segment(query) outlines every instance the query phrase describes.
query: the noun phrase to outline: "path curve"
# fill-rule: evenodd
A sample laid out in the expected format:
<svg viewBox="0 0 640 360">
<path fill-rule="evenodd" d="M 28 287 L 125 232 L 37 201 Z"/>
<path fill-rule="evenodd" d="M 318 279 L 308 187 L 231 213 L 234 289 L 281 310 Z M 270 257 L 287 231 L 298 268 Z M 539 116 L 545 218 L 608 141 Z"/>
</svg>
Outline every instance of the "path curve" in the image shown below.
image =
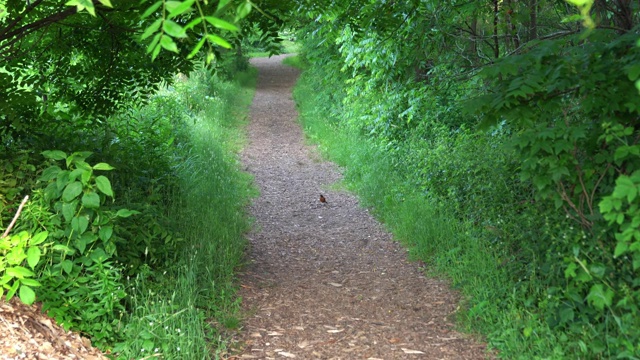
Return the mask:
<svg viewBox="0 0 640 360">
<path fill-rule="evenodd" d="M 328 189 L 342 177 L 334 164 L 322 160 L 315 149 L 305 144 L 291 92 L 299 71 L 281 64 L 283 56 L 251 60 L 259 72 L 257 89 L 251 109 L 247 146 L 241 155 L 242 161 L 249 172 L 253 174 L 261 193 L 249 210 L 256 220 L 255 230 L 248 235 L 251 243 L 250 264 L 245 273 L 241 275 L 243 306 L 246 316 L 235 346 L 241 350 L 230 358 L 241 359 L 485 359 L 485 346 L 454 330 L 451 317 L 457 306 L 457 298 L 443 281 L 424 277 L 417 264 L 406 261 L 406 253 L 358 202 L 354 195 Z M 320 192 L 326 196 L 328 204 L 319 201 Z"/>
</svg>

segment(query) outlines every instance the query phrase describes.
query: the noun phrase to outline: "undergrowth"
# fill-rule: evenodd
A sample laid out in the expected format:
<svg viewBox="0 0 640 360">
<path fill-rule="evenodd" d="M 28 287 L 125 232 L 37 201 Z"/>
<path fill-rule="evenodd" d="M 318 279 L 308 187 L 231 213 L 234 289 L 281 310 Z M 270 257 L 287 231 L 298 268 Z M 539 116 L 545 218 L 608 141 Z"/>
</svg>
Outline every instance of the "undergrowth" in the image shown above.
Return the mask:
<svg viewBox="0 0 640 360">
<path fill-rule="evenodd" d="M 448 144 L 441 154 L 428 147 L 431 157 L 425 152 L 393 150 L 375 143 L 349 126 L 340 125 L 339 116 L 344 113 L 343 104 L 337 103 L 329 96 L 335 96 L 335 88 L 330 92 L 318 92 L 318 83 L 330 87 L 327 78 L 321 69 L 313 68 L 303 73 L 294 91 L 305 133 L 331 159 L 345 168 L 345 186 L 358 194 L 364 206 L 371 207 L 373 212 L 408 249 L 411 258 L 425 262 L 432 275 L 448 279 L 453 287 L 462 294 L 461 308 L 457 313 L 459 325 L 464 331 L 488 335 L 491 348 L 498 348 L 505 358 L 535 358 L 541 354 L 556 354 L 550 358 L 563 357 L 562 341 L 533 313 L 524 308 L 518 298 L 521 281 L 517 276 L 522 273 L 514 270 L 515 259 L 506 233 L 500 232 L 502 227 L 492 226 L 484 208 L 476 209 L 478 215 L 484 213 L 484 217 L 459 217 L 459 206 L 466 203 L 472 211 L 474 206 L 463 199 L 459 202 L 452 200 L 456 190 L 452 187 L 446 196 L 437 196 L 428 190 L 416 185 L 412 166 L 409 162 L 424 156 L 423 161 L 434 161 L 439 158 L 446 162 L 461 161 L 453 152 L 456 147 Z M 493 169 L 503 161 L 489 155 L 491 147 L 466 149 L 469 158 L 486 160 L 486 169 Z M 406 142 L 405 146 L 417 146 L 417 140 Z M 451 170 L 464 165 L 459 162 L 451 164 Z M 403 159 L 402 166 L 398 166 L 399 159 Z"/>
</svg>

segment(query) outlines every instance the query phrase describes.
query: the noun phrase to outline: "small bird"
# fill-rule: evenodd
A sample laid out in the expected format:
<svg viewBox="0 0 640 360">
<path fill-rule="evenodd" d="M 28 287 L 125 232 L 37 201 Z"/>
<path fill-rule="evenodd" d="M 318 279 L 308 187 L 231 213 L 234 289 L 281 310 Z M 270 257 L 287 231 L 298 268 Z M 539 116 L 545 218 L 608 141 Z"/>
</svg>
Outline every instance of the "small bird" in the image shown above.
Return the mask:
<svg viewBox="0 0 640 360">
<path fill-rule="evenodd" d="M 327 201 L 325 197 L 321 194 L 320 195 L 319 199 L 321 203 L 323 203 L 327 204 Z"/>
</svg>

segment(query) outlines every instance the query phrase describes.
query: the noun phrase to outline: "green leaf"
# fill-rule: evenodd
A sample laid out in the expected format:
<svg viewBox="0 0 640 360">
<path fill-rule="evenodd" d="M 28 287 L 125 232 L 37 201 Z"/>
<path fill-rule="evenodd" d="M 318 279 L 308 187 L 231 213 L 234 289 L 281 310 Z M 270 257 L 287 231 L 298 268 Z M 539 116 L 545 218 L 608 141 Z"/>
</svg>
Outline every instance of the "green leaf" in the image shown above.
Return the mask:
<svg viewBox="0 0 640 360">
<path fill-rule="evenodd" d="M 100 3 L 105 6 L 113 8 L 113 6 L 110 1 L 111 0 L 99 0 Z"/>
<path fill-rule="evenodd" d="M 15 280 L 6 295 L 5 299 L 7 302 L 11 300 L 15 294 L 18 289 L 20 285 L 20 281 L 19 280 Z"/>
<path fill-rule="evenodd" d="M 633 199 L 637 196 L 637 189 L 630 177 L 625 175 L 621 175 L 616 181 L 616 186 L 613 193 L 613 197 L 621 199 L 627 197 Z M 628 201 L 631 202 L 631 200 Z"/>
<path fill-rule="evenodd" d="M 626 242 L 618 242 L 615 248 L 614 253 L 614 258 L 616 258 L 623 254 L 627 251 L 629 246 L 628 245 Z"/>
<path fill-rule="evenodd" d="M 231 0 L 220 0 L 217 7 L 216 11 L 218 11 L 227 5 Z"/>
<path fill-rule="evenodd" d="M 30 245 L 36 245 L 40 244 L 45 241 L 48 236 L 48 231 L 42 231 L 33 236 L 33 237 L 30 242 Z"/>
<path fill-rule="evenodd" d="M 100 206 L 100 199 L 99 195 L 95 192 L 91 191 L 93 192 L 85 193 L 82 197 L 82 205 L 87 208 L 91 208 L 92 209 L 101 207 Z"/>
<path fill-rule="evenodd" d="M 195 0 L 188 0 L 182 2 L 174 7 L 173 4 L 170 7 L 168 4 L 167 8 L 169 12 L 168 18 L 170 19 L 188 12 L 190 11 L 193 4 L 194 4 Z"/>
<path fill-rule="evenodd" d="M 74 181 L 66 186 L 63 192 L 62 196 L 62 200 L 66 202 L 70 202 L 76 198 L 76 197 L 82 193 L 83 188 L 82 183 L 78 181 Z"/>
<path fill-rule="evenodd" d="M 224 20 L 211 16 L 206 16 L 205 18 L 207 22 L 208 22 L 215 27 L 226 30 L 233 31 L 239 31 L 239 28 L 235 25 Z"/>
<path fill-rule="evenodd" d="M 93 170 L 102 170 L 107 171 L 116 169 L 107 163 L 100 162 L 102 163 L 97 163 L 97 164 L 93 166 Z"/>
<path fill-rule="evenodd" d="M 96 180 L 96 185 L 101 192 L 106 195 L 113 198 L 114 196 L 111 185 L 109 179 L 104 176 L 100 176 L 96 177 L 95 182 Z"/>
<path fill-rule="evenodd" d="M 203 37 L 195 46 L 187 57 L 187 59 L 190 59 L 194 57 L 198 52 L 206 41 L 206 38 Z"/>
<path fill-rule="evenodd" d="M 21 283 L 32 287 L 36 287 L 43 286 L 37 280 L 29 278 L 25 278 L 20 280 Z"/>
<path fill-rule="evenodd" d="M 162 19 L 160 18 L 156 20 L 153 23 L 147 27 L 141 36 L 141 40 L 143 40 L 147 38 L 157 32 L 162 24 Z M 149 49 L 147 49 L 147 52 L 149 52 Z"/>
<path fill-rule="evenodd" d="M 179 52 L 177 46 L 171 37 L 170 37 L 166 35 L 162 35 L 160 42 L 160 44 L 164 49 L 177 53 Z"/>
<path fill-rule="evenodd" d="M 35 293 L 30 287 L 23 284 L 23 285 L 20 286 L 19 297 L 21 301 L 25 304 L 30 305 L 34 302 L 36 297 Z"/>
<path fill-rule="evenodd" d="M 56 160 L 63 160 L 67 158 L 67 154 L 63 152 L 58 150 L 46 150 L 48 151 L 43 151 L 41 154 L 45 157 L 49 159 Z"/>
<path fill-rule="evenodd" d="M 58 166 L 51 166 L 43 171 L 41 176 L 38 179 L 38 181 L 42 181 L 46 182 L 51 180 L 57 177 L 57 175 L 62 169 Z"/>
<path fill-rule="evenodd" d="M 24 267 L 20 266 L 13 266 L 15 267 L 10 267 L 6 269 L 5 270 L 7 275 L 12 276 L 10 277 L 21 279 L 27 277 L 33 277 L 34 273 L 30 270 Z"/>
<path fill-rule="evenodd" d="M 75 250 L 72 249 L 65 245 L 60 244 L 56 244 L 51 248 L 55 251 L 59 251 L 63 252 L 68 255 L 71 255 L 75 253 Z"/>
<path fill-rule="evenodd" d="M 74 231 L 78 234 L 83 234 L 86 230 L 88 226 L 88 219 L 84 216 L 77 216 L 79 217 L 74 217 L 71 222 L 71 225 Z"/>
<path fill-rule="evenodd" d="M 70 222 L 74 216 L 76 210 L 77 202 L 73 202 L 67 203 L 63 203 L 62 206 L 62 214 L 66 222 Z"/>
<path fill-rule="evenodd" d="M 40 260 L 41 255 L 41 251 L 39 247 L 33 246 L 27 250 L 27 262 L 31 269 L 35 269 L 35 268 Z"/>
<path fill-rule="evenodd" d="M 108 241 L 111 237 L 113 233 L 113 227 L 111 226 L 104 226 L 100 228 L 99 232 L 99 236 L 102 241 Z"/>
<path fill-rule="evenodd" d="M 130 215 L 135 215 L 141 213 L 139 212 L 134 210 L 124 209 L 119 209 L 116 214 L 118 217 L 125 218 L 132 216 Z"/>
<path fill-rule="evenodd" d="M 178 24 L 171 20 L 166 20 L 163 24 L 163 29 L 165 33 L 172 37 L 177 38 L 186 38 L 187 36 L 184 29 Z M 176 50 L 177 52 L 177 47 Z"/>
<path fill-rule="evenodd" d="M 208 34 L 207 37 L 208 40 L 220 46 L 225 48 L 230 49 L 232 48 L 232 45 L 224 39 L 219 36 L 212 34 Z"/>
<path fill-rule="evenodd" d="M 191 21 L 185 25 L 183 29 L 184 29 L 185 32 L 196 26 L 202 22 L 202 18 L 200 17 L 197 18 Z"/>
<path fill-rule="evenodd" d="M 154 37 L 149 45 L 148 44 L 147 51 L 148 53 L 155 52 L 157 47 L 159 47 L 159 41 L 162 34 L 161 33 L 157 33 Z"/>
<path fill-rule="evenodd" d="M 73 263 L 71 260 L 67 259 L 65 259 L 61 264 L 62 269 L 68 274 L 70 274 L 73 268 Z"/>
<path fill-rule="evenodd" d="M 242 19 L 246 17 L 250 12 L 252 8 L 251 2 L 249 1 L 245 1 L 245 2 L 239 5 L 236 12 L 236 19 Z"/>
<path fill-rule="evenodd" d="M 597 309 L 601 311 L 606 307 L 611 307 L 612 301 L 614 294 L 612 290 L 608 288 L 605 289 L 602 284 L 594 284 L 591 288 L 589 293 L 586 298 L 591 305 Z"/>
<path fill-rule="evenodd" d="M 157 10 L 162 4 L 162 1 L 157 1 L 157 2 L 151 5 L 141 16 L 142 20 L 143 19 L 147 17 Z"/>
</svg>

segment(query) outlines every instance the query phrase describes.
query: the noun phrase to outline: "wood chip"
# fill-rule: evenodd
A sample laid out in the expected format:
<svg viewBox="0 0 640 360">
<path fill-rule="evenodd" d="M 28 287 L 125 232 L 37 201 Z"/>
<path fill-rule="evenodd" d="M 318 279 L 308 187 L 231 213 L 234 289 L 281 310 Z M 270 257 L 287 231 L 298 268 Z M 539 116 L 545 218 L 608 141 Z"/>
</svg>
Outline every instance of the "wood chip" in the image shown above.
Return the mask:
<svg viewBox="0 0 640 360">
<path fill-rule="evenodd" d="M 280 351 L 282 352 L 278 352 L 279 355 L 289 358 L 296 358 L 296 355 L 288 352 Z"/>
<path fill-rule="evenodd" d="M 425 353 L 421 351 L 408 349 L 404 348 L 401 348 L 402 351 L 406 354 L 425 354 Z"/>
<path fill-rule="evenodd" d="M 337 283 L 329 282 L 331 283 L 327 283 L 330 285 L 336 287 L 342 287 L 343 285 L 339 283 Z"/>
</svg>

